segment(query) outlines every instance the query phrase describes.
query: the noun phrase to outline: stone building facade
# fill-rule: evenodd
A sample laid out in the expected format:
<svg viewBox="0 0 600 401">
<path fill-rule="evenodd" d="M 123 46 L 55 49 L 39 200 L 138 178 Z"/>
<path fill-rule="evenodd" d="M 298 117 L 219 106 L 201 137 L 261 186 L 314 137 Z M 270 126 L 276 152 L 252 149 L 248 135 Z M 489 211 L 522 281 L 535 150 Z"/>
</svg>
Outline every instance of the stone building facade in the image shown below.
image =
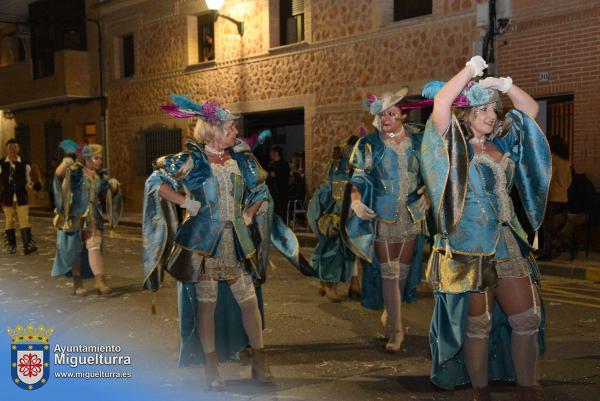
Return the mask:
<svg viewBox="0 0 600 401">
<path fill-rule="evenodd" d="M 102 133 L 102 107 L 100 83 L 100 68 L 98 46 L 98 22 L 91 7 L 97 0 L 80 0 L 69 2 L 58 0 L 9 0 L 0 4 L 0 13 L 12 17 L 12 22 L 6 16 L 0 24 L 0 156 L 6 151 L 4 145 L 8 139 L 15 138 L 19 141 L 23 158 L 39 167 L 46 181 L 46 189 L 51 187 L 54 170 L 62 155 L 57 146 L 61 139 L 70 138 L 79 141 L 103 142 Z M 36 193 L 32 200 L 33 205 L 48 207 L 50 203 L 47 191 Z M 38 42 L 38 52 L 31 51 L 35 35 L 31 32 L 37 32 L 38 37 L 46 38 L 47 42 Z M 45 22 L 36 17 L 35 11 L 47 17 Z M 67 8 L 70 13 L 62 13 Z"/>
<path fill-rule="evenodd" d="M 240 37 L 234 24 L 219 17 L 215 25 L 215 60 L 198 64 L 193 53 L 197 38 L 189 27 L 196 16 L 208 12 L 204 0 L 111 0 L 99 5 L 105 36 L 106 54 L 118 54 L 106 62 L 109 143 L 111 171 L 127 185 L 128 210 L 141 210 L 144 178 L 131 164 L 140 148 L 136 133 L 145 128 L 154 126 L 179 127 L 185 132 L 191 121 L 173 119 L 159 112 L 159 104 L 167 102 L 170 92 L 192 94 L 195 99 L 216 98 L 237 114 L 303 108 L 304 119 L 307 183 L 311 189 L 321 180 L 333 146 L 340 144 L 351 134 L 357 133 L 365 118 L 362 99 L 367 91 L 379 93 L 408 85 L 412 94 L 418 94 L 423 83 L 433 78 L 444 79 L 462 67 L 473 51 L 478 34 L 475 22 L 476 0 L 432 0 L 431 14 L 398 21 L 393 18 L 394 0 L 304 0 L 304 41 L 281 47 L 279 39 L 278 0 L 227 0 L 219 12 L 245 22 L 245 33 Z M 118 78 L 119 39 L 132 33 L 135 45 L 135 74 L 128 78 Z"/>
<path fill-rule="evenodd" d="M 280 45 L 279 0 L 226 0 L 221 13 L 245 22 L 245 33 L 240 37 L 234 24 L 221 18 L 215 23 L 215 60 L 198 63 L 195 19 L 208 12 L 204 0 L 108 0 L 97 5 L 104 27 L 105 54 L 114 55 L 106 60 L 110 168 L 126 184 L 127 210 L 141 210 L 144 176 L 132 164 L 140 150 L 138 132 L 152 126 L 180 127 L 185 134 L 191 122 L 173 119 L 161 113 L 158 106 L 168 101 L 169 93 L 192 94 L 195 99 L 217 98 L 237 114 L 303 108 L 304 120 L 307 183 L 311 189 L 321 180 L 332 148 L 358 129 L 366 119 L 360 102 L 367 91 L 379 93 L 408 85 L 410 94 L 417 96 L 424 82 L 433 79 L 445 80 L 455 73 L 476 50 L 476 42 L 482 33 L 476 26 L 477 0 L 432 0 L 430 15 L 394 21 L 395 0 L 304 0 L 304 40 L 290 45 Z M 516 83 L 540 98 L 568 95 L 574 104 L 571 146 L 574 164 L 578 171 L 587 173 L 596 184 L 600 184 L 600 137 L 595 132 L 600 114 L 598 61 L 600 56 L 598 42 L 600 7 L 597 1 L 520 0 L 512 2 L 512 23 L 507 33 L 497 37 L 497 75 L 511 75 Z M 130 33 L 134 36 L 135 74 L 126 78 L 119 77 L 119 40 Z M 538 75 L 544 71 L 549 79 L 539 82 Z"/>
</svg>

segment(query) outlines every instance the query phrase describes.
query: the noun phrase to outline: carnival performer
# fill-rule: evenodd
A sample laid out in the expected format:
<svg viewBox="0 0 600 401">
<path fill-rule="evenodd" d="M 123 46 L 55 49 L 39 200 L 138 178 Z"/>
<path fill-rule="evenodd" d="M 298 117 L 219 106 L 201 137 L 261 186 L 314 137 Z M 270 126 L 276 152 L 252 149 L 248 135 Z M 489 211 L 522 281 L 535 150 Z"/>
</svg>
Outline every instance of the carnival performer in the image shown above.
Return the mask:
<svg viewBox="0 0 600 401">
<path fill-rule="evenodd" d="M 401 102 L 408 90 L 406 86 L 393 94 L 385 94 L 380 98 L 368 93 L 365 104 L 375 117 L 374 125 L 378 130 L 360 139 L 355 146 L 351 160 L 354 170 L 351 182 L 353 186 L 351 192 L 350 215 L 342 220 L 345 227 L 343 234 L 347 246 L 360 258 L 363 270 L 362 303 L 365 307 L 377 309 L 383 306 L 385 310 L 382 319 L 388 341 L 385 347 L 388 352 L 399 352 L 404 339 L 404 334 L 401 317 L 401 302 L 402 292 L 411 298 L 416 294 L 416 288 L 421 278 L 422 249 L 424 241 L 422 234 L 428 202 L 420 184 L 419 165 L 419 148 L 422 136 L 419 127 L 406 123 L 408 113 Z M 399 287 L 401 280 L 406 280 L 404 290 Z"/>
<path fill-rule="evenodd" d="M 342 302 L 336 288 L 340 282 L 350 282 L 348 296 L 352 299 L 360 299 L 360 283 L 354 254 L 345 247 L 341 237 L 339 224 L 344 194 L 352 174 L 352 169 L 349 163 L 349 158 L 352 150 L 359 137 L 352 135 L 346 142 L 343 148 L 336 146 L 333 150 L 332 158 L 326 169 L 326 179 L 315 191 L 309 203 L 307 213 L 308 222 L 319 241 L 314 251 L 311 262 L 312 266 L 318 273 L 321 285 L 318 293 L 325 296 L 333 302 Z"/>
<path fill-rule="evenodd" d="M 171 95 L 172 104 L 162 106 L 163 110 L 178 118 L 198 118 L 188 150 L 181 153 L 162 157 L 156 163 L 157 170 L 146 180 L 143 225 L 144 288 L 157 291 L 165 270 L 178 280 L 178 289 L 181 344 L 180 351 L 180 366 L 204 362 L 207 388 L 220 391 L 225 385 L 218 368 L 219 360 L 235 359 L 249 342 L 252 349 L 252 379 L 268 384 L 274 380 L 264 352 L 261 285 L 265 280 L 269 254 L 269 240 L 308 276 L 315 276 L 314 272 L 300 254 L 297 239 L 281 220 L 273 216 L 273 203 L 265 183 L 266 174 L 250 151 L 247 143 L 237 140 L 236 116 L 212 100 L 196 104 L 185 96 Z M 187 210 L 187 216 L 178 228 L 174 204 Z"/>
<path fill-rule="evenodd" d="M 22 160 L 19 154 L 19 143 L 14 139 L 9 139 L 6 144 L 7 155 L 4 159 L 0 161 L 0 196 L 5 217 L 5 243 L 8 254 L 16 254 L 16 241 L 15 218 L 18 219 L 25 256 L 37 250 L 36 244 L 32 237 L 31 230 L 31 226 L 29 222 L 29 197 L 27 191 L 28 187 L 33 187 L 30 175 L 31 168 L 29 163 Z"/>
<path fill-rule="evenodd" d="M 88 291 L 84 288 L 82 278 L 85 278 L 88 264 L 95 279 L 95 288 L 99 295 L 110 295 L 112 291 L 105 279 L 102 251 L 105 215 L 113 228 L 119 220 L 122 208 L 122 202 L 119 182 L 114 178 L 110 178 L 107 171 L 102 168 L 103 161 L 102 146 L 98 144 L 86 144 L 80 145 L 70 140 L 65 140 L 59 146 L 68 154 L 76 154 L 76 159 L 66 155 L 56 169 L 53 183 L 56 208 L 55 212 L 54 225 L 57 230 L 57 247 L 51 275 L 54 277 L 62 275 L 71 275 L 74 283 L 74 295 L 85 296 Z"/>
<path fill-rule="evenodd" d="M 479 56 L 474 56 L 449 82 L 430 82 L 423 88 L 423 96 L 434 100 L 433 112 L 427 124 L 421 149 L 421 169 L 433 206 L 436 228 L 432 254 L 425 273 L 434 290 L 435 304 L 430 334 L 430 341 L 433 363 L 431 379 L 435 385 L 448 389 L 471 382 L 475 400 L 490 400 L 489 380 L 517 380 L 519 400 L 542 400 L 542 393 L 536 381 L 536 364 L 539 352 L 543 350 L 544 308 L 539 296 L 539 273 L 524 231 L 516 216 L 509 194 L 513 184 L 517 187 L 522 203 L 532 227 L 537 231 L 543 219 L 549 186 L 551 159 L 548 145 L 544 135 L 534 120 L 538 110 L 536 100 L 512 83 L 511 77 L 501 78 L 489 77 L 477 82 L 471 80 L 482 75 L 488 64 Z M 501 106 L 499 92 L 506 93 L 515 107 L 500 118 Z"/>
</svg>

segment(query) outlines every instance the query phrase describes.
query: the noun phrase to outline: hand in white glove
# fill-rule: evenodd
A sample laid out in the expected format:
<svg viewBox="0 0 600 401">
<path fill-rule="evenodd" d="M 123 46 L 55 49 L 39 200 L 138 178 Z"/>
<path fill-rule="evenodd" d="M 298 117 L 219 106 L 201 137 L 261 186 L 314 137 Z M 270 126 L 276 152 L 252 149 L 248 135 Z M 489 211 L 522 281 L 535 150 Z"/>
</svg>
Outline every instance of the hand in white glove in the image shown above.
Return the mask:
<svg viewBox="0 0 600 401">
<path fill-rule="evenodd" d="M 465 65 L 471 67 L 472 72 L 472 76 L 473 78 L 484 75 L 483 74 L 483 70 L 487 68 L 488 66 L 485 60 L 480 56 L 476 55 L 471 58 Z"/>
<path fill-rule="evenodd" d="M 351 204 L 351 208 L 357 216 L 358 217 L 362 220 L 371 220 L 375 218 L 376 216 L 375 212 L 364 204 L 364 203 L 359 200 L 354 200 Z"/>
<path fill-rule="evenodd" d="M 481 80 L 480 79 L 479 84 L 486 88 L 496 89 L 504 93 L 508 92 L 512 86 L 512 77 L 503 77 L 499 78 L 493 77 L 488 77 Z"/>
<path fill-rule="evenodd" d="M 181 207 L 186 209 L 191 216 L 195 216 L 198 212 L 201 206 L 201 203 L 186 196 L 184 202 L 180 205 Z"/>
<path fill-rule="evenodd" d="M 416 201 L 416 205 L 418 209 L 419 210 L 424 213 L 431 207 L 431 203 L 427 194 L 425 191 L 426 187 L 423 186 L 416 192 L 422 196 Z"/>
<path fill-rule="evenodd" d="M 73 158 L 69 157 L 64 157 L 62 160 L 62 164 L 66 167 L 68 167 L 74 164 L 75 162 Z"/>
<path fill-rule="evenodd" d="M 117 179 L 113 178 L 108 179 L 108 183 L 110 186 L 112 192 L 116 192 L 119 189 L 120 183 Z"/>
</svg>

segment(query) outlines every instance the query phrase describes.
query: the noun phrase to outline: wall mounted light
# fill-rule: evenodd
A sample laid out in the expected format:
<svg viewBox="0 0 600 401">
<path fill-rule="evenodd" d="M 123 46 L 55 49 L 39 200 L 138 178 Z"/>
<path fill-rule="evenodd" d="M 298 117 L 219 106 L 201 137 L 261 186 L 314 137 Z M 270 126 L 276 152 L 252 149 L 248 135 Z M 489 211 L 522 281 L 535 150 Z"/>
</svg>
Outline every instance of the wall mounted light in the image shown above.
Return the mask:
<svg viewBox="0 0 600 401">
<path fill-rule="evenodd" d="M 219 9 L 223 6 L 224 0 L 205 0 L 208 8 L 210 10 L 213 17 L 213 21 L 216 21 L 220 17 L 221 17 L 230 21 L 236 25 L 239 35 L 243 37 L 244 29 L 244 21 L 239 21 L 233 18 L 223 14 L 219 13 Z"/>
</svg>

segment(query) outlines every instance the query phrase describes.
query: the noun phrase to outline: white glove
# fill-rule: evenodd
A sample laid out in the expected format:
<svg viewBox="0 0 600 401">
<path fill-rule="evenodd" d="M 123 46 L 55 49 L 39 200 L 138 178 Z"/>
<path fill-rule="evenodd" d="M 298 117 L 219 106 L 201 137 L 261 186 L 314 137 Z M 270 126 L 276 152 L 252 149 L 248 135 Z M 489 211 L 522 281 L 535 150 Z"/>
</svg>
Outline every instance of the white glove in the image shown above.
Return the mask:
<svg viewBox="0 0 600 401">
<path fill-rule="evenodd" d="M 195 216 L 198 212 L 201 207 L 201 202 L 192 199 L 186 196 L 185 200 L 184 201 L 180 206 L 188 211 L 188 212 L 191 216 Z"/>
<path fill-rule="evenodd" d="M 74 164 L 75 162 L 73 158 L 69 157 L 64 157 L 62 160 L 62 164 L 66 167 L 68 167 Z"/>
<path fill-rule="evenodd" d="M 472 76 L 473 78 L 484 75 L 483 74 L 483 70 L 487 68 L 488 66 L 485 60 L 480 56 L 476 55 L 471 58 L 465 65 L 470 67 L 472 71 Z"/>
<path fill-rule="evenodd" d="M 120 185 L 120 183 L 117 179 L 113 178 L 108 179 L 108 183 L 110 186 L 112 192 L 116 192 L 118 189 Z"/>
<path fill-rule="evenodd" d="M 512 86 L 512 77 L 503 77 L 499 78 L 493 77 L 488 77 L 477 82 L 484 87 L 498 90 L 504 93 L 508 92 Z"/>
<path fill-rule="evenodd" d="M 371 220 L 375 218 L 376 216 L 375 212 L 364 204 L 361 200 L 355 200 L 351 202 L 351 208 L 357 216 L 358 217 L 362 220 Z"/>
</svg>

